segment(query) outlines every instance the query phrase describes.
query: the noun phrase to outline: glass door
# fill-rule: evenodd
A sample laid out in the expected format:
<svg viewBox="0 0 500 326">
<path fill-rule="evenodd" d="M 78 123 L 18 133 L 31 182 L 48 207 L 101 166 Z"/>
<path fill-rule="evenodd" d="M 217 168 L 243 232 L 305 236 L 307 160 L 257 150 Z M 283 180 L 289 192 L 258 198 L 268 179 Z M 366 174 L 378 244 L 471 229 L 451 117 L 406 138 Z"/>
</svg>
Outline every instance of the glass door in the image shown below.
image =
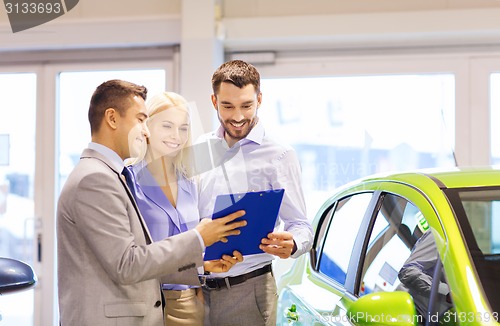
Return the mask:
<svg viewBox="0 0 500 326">
<path fill-rule="evenodd" d="M 34 194 L 35 148 L 37 77 L 36 73 L 1 73 L 0 78 L 0 96 L 2 100 L 2 119 L 0 119 L 0 257 L 10 258 L 22 261 L 33 267 L 36 263 L 37 257 L 33 243 L 35 219 Z M 0 295 L 0 318 L 2 326 L 33 325 L 34 305 L 34 296 L 35 290 L 31 289 L 23 292 Z"/>
<path fill-rule="evenodd" d="M 91 97 L 96 87 L 105 81 L 112 79 L 122 79 L 147 87 L 149 96 L 166 90 L 173 76 L 173 71 L 170 64 L 164 63 L 157 63 L 143 64 L 132 63 L 128 64 L 121 64 L 113 69 L 107 65 L 106 69 L 100 69 L 93 66 L 83 70 L 80 64 L 77 71 L 70 67 L 54 66 L 53 71 L 57 77 L 56 100 L 57 105 L 56 122 L 57 137 L 56 142 L 56 157 L 58 157 L 58 168 L 56 172 L 56 198 L 60 192 L 67 178 L 79 160 L 83 149 L 87 148 L 91 138 L 88 117 L 88 110 Z M 57 284 L 53 289 L 57 293 Z M 168 90 L 173 90 L 170 85 Z"/>
<path fill-rule="evenodd" d="M 82 151 L 91 139 L 87 114 L 90 98 L 95 88 L 105 80 L 117 78 L 147 86 L 149 95 L 168 89 L 175 91 L 173 62 L 168 60 L 157 60 L 107 63 L 53 64 L 22 66 L 0 66 L 0 95 L 2 99 L 0 126 L 0 256 L 20 260 L 32 266 L 38 278 L 36 288 L 22 292 L 0 295 L 0 325 L 5 326 L 19 326 L 59 325 L 57 294 L 57 267 L 55 221 L 57 200 L 60 189 Z"/>
</svg>

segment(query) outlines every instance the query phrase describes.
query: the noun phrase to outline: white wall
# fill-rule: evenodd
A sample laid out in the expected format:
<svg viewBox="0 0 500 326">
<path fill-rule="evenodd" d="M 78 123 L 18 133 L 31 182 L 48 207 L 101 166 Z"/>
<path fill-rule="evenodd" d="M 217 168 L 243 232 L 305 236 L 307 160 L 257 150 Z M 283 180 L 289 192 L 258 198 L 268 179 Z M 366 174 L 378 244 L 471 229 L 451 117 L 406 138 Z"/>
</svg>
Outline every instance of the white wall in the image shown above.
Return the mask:
<svg viewBox="0 0 500 326">
<path fill-rule="evenodd" d="M 251 1 L 243 0 L 227 0 L 223 2 L 224 16 L 228 18 L 283 16 L 312 15 L 330 15 L 343 14 L 366 13 L 371 14 L 378 13 L 401 12 L 424 11 L 432 11 L 439 10 L 446 11 L 458 9 L 487 8 L 500 8 L 500 3 L 493 0 L 400 0 L 396 1 L 392 0 L 352 0 L 348 1 L 342 0 L 255 0 Z"/>
<path fill-rule="evenodd" d="M 349 48 L 382 47 L 496 44 L 500 42 L 500 1 L 488 0 L 352 0 L 348 1 L 334 0 L 228 0 L 208 2 L 216 4 L 214 19 L 218 19 L 215 34 L 223 40 L 226 50 L 237 51 L 289 49 L 299 50 Z M 123 47 L 179 44 L 183 41 L 181 26 L 193 26 L 194 31 L 203 29 L 204 20 L 191 21 L 183 25 L 182 0 L 151 0 L 140 2 L 132 0 L 101 1 L 97 0 L 81 0 L 75 8 L 65 15 L 38 27 L 12 34 L 5 10 L 0 10 L 0 51 L 80 48 L 85 47 Z M 215 28 L 210 24 L 204 27 Z"/>
</svg>

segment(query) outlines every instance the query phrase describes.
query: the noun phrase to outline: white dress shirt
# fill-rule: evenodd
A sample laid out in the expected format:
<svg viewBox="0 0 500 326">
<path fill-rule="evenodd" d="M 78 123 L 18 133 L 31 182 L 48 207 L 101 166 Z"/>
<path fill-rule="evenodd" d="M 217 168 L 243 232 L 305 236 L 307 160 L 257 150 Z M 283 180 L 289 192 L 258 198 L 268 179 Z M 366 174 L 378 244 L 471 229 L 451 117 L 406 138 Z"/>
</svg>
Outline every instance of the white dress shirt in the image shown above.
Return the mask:
<svg viewBox="0 0 500 326">
<path fill-rule="evenodd" d="M 216 196 L 222 194 L 270 190 L 283 188 L 285 190 L 275 230 L 284 230 L 292 233 L 297 249 L 291 257 L 295 258 L 310 250 L 312 243 L 312 228 L 307 218 L 304 198 L 301 186 L 301 173 L 300 166 L 296 153 L 292 147 L 280 144 L 266 135 L 262 123 L 258 122 L 246 138 L 239 141 L 230 149 L 224 138 L 224 131 L 221 126 L 217 131 L 201 136 L 197 143 L 198 150 L 205 145 L 210 149 L 198 151 L 205 154 L 195 159 L 198 164 L 199 211 L 201 217 L 212 217 Z M 269 264 L 275 256 L 264 253 L 245 256 L 243 262 L 237 264 L 227 273 L 213 273 L 211 277 L 221 277 L 241 275 Z"/>
</svg>

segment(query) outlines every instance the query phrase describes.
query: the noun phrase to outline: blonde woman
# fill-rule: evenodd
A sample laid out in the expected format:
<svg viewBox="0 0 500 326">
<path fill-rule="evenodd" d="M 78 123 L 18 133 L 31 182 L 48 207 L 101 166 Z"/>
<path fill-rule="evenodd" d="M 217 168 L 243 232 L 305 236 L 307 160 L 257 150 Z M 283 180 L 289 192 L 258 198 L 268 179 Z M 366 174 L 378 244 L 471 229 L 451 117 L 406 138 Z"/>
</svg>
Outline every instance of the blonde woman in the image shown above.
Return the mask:
<svg viewBox="0 0 500 326">
<path fill-rule="evenodd" d="M 191 144 L 190 117 L 188 103 L 181 95 L 171 92 L 163 92 L 152 97 L 146 102 L 147 112 L 149 116 L 147 124 L 150 132 L 150 136 L 141 158 L 135 159 L 130 168 L 135 179 L 131 187 L 140 211 L 144 218 L 153 240 L 157 241 L 193 228 L 199 223 L 200 218 L 197 206 L 198 200 L 197 188 L 188 175 L 189 163 L 188 148 Z M 200 288 L 185 285 L 173 284 L 162 284 L 163 293 L 166 301 L 164 312 L 166 325 L 203 325 L 204 311 L 203 295 Z M 216 272 L 220 270 L 229 270 L 234 264 L 243 259 L 240 253 L 235 252 L 233 257 L 225 256 L 220 261 L 205 262 L 205 271 Z"/>
</svg>

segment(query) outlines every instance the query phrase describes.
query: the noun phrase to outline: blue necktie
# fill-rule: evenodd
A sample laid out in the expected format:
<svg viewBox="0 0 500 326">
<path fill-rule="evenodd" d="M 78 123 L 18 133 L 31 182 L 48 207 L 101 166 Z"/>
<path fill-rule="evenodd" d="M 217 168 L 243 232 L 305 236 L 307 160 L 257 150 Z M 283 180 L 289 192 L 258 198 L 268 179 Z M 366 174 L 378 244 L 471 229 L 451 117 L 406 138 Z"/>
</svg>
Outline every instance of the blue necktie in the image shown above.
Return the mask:
<svg viewBox="0 0 500 326">
<path fill-rule="evenodd" d="M 142 191 L 138 191 L 137 188 L 137 184 L 135 178 L 135 174 L 130 170 L 131 168 L 124 167 L 124 168 L 121 174 L 125 176 L 127 186 L 132 194 L 135 202 L 140 209 L 141 205 L 141 202 L 145 202 L 146 200 Z"/>
<path fill-rule="evenodd" d="M 130 190 L 130 191 L 134 197 L 136 203 L 140 206 L 139 202 L 143 202 L 147 200 L 146 199 L 143 194 L 142 191 L 138 191 L 137 188 L 137 184 L 135 181 L 135 174 L 130 171 L 131 168 L 124 167 L 122 173 L 125 177 L 126 182 L 127 180 L 127 185 Z"/>
<path fill-rule="evenodd" d="M 141 196 L 142 199 L 142 197 L 139 192 L 136 191 L 135 180 L 133 173 L 126 167 L 122 170 L 122 175 L 125 177 L 126 183 L 129 189 L 132 194 L 131 200 L 139 218 L 141 224 L 143 228 L 145 239 L 146 237 L 147 243 L 148 243 L 152 242 L 150 237 L 147 233 L 147 227 L 144 223 L 142 219 L 141 217 L 140 219 L 141 214 L 137 203 L 138 201 L 137 195 Z"/>
<path fill-rule="evenodd" d="M 122 175 L 125 177 L 126 183 L 133 196 L 136 197 L 135 185 L 135 181 L 133 176 L 130 170 L 126 167 L 124 167 L 122 171 Z"/>
</svg>

